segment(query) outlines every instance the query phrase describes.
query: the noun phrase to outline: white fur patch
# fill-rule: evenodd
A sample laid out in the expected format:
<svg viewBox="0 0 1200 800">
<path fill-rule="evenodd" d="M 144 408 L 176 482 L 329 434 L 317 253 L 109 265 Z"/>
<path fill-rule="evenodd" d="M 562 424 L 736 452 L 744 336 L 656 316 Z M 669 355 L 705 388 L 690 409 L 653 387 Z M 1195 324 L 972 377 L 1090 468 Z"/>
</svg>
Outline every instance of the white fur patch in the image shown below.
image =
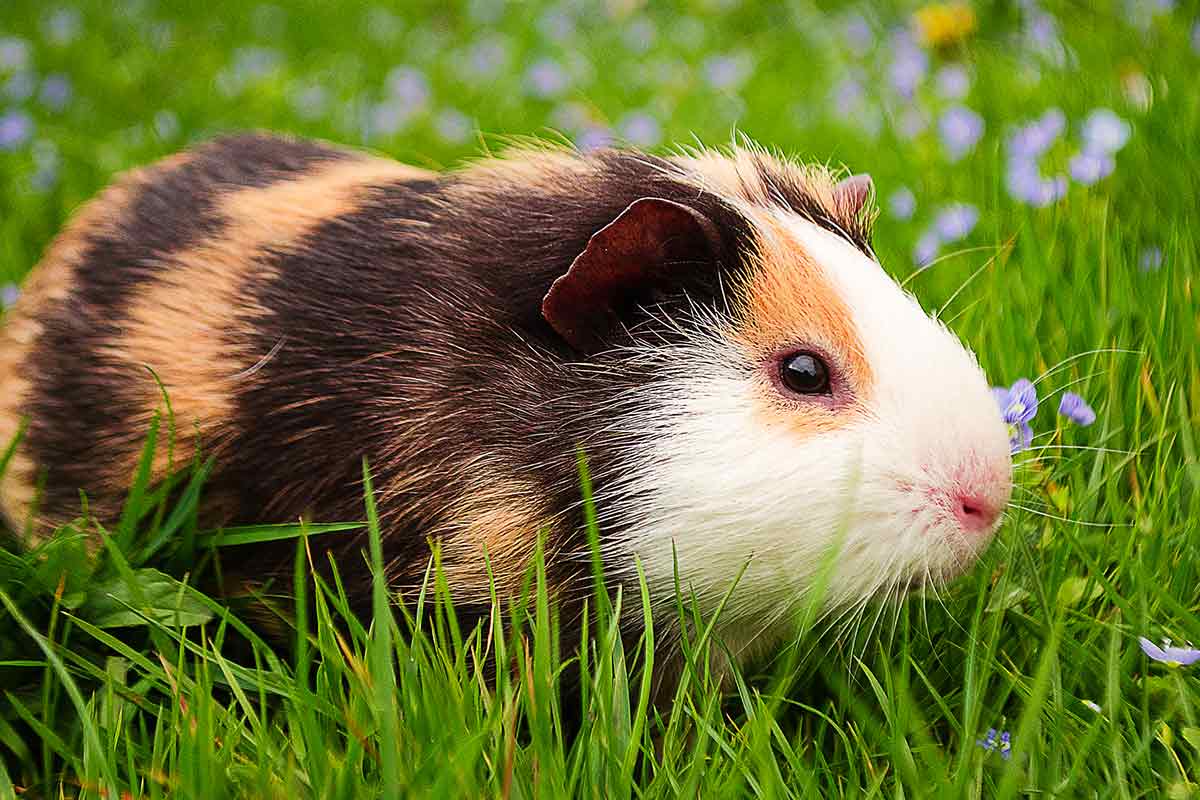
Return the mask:
<svg viewBox="0 0 1200 800">
<path fill-rule="evenodd" d="M 940 580 L 969 564 L 990 538 L 990 532 L 969 539 L 931 496 L 968 462 L 1006 482 L 1011 468 L 1006 433 L 985 378 L 972 355 L 870 259 L 835 235 L 789 213 L 785 225 L 849 307 L 874 377 L 866 412 L 835 431 L 802 437 L 788 424 L 771 425 L 752 411 L 759 357 L 715 327 L 709 340 L 692 342 L 689 353 L 671 352 L 680 365 L 680 379 L 653 383 L 644 388 L 635 468 L 615 480 L 597 500 L 601 513 L 632 523 L 632 535 L 605 542 L 609 564 L 632 564 L 632 555 L 642 560 L 653 598 L 666 605 L 673 602 L 676 561 L 682 592 L 695 595 L 703 612 L 712 613 L 742 569 L 746 569 L 724 612 L 720 628 L 729 643 L 748 643 L 783 627 L 810 597 L 815 583 L 824 584 L 823 605 L 828 609 L 858 604 L 866 598 L 920 580 Z"/>
</svg>

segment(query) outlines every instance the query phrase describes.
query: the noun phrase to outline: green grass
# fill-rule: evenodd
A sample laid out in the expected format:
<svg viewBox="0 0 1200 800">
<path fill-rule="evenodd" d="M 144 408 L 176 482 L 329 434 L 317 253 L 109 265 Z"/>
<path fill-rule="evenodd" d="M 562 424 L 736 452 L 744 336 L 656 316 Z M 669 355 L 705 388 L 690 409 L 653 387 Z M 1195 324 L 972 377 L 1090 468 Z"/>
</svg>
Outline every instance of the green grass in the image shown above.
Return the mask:
<svg viewBox="0 0 1200 800">
<path fill-rule="evenodd" d="M 194 524 L 205 466 L 181 477 L 179 503 L 132 475 L 129 509 L 98 552 L 86 549 L 82 526 L 35 550 L 0 549 L 0 796 L 135 797 L 581 796 L 1200 797 L 1200 669 L 1172 669 L 1145 659 L 1136 637 L 1200 642 L 1199 286 L 1200 94 L 1194 87 L 1200 56 L 1190 43 L 1196 10 L 1182 7 L 1139 30 L 1124 20 L 1124 2 L 1103 10 L 1050 2 L 1071 55 L 1060 67 L 1014 42 L 1022 17 L 1014 4 L 978 4 L 979 32 L 951 53 L 933 53 L 933 67 L 961 59 L 973 73 L 965 103 L 983 115 L 988 129 L 970 156 L 951 164 L 931 131 L 908 140 L 894 132 L 903 107 L 884 112 L 878 134 L 868 132 L 890 44 L 857 58 L 841 40 L 835 14 L 803 2 L 671 5 L 619 13 L 579 6 L 575 31 L 553 43 L 543 7 L 524 3 L 482 23 L 488 4 L 407 3 L 392 22 L 348 5 L 309 3 L 244 11 L 240 2 L 141 3 L 131 12 L 99 0 L 82 1 L 76 38 L 55 45 L 41 0 L 10 0 L 0 8 L 0 35 L 27 38 L 35 72 L 69 74 L 74 97 L 57 113 L 31 99 L 0 102 L 31 114 L 37 142 L 0 153 L 0 283 L 20 280 L 71 210 L 120 171 L 219 131 L 260 126 L 366 145 L 415 163 L 443 166 L 496 147 L 506 134 L 549 134 L 579 112 L 616 125 L 630 109 L 649 109 L 667 142 L 723 144 L 738 130 L 785 152 L 872 172 L 883 197 L 905 184 L 919 202 L 913 221 L 881 217 L 874 244 L 885 266 L 908 278 L 913 245 L 942 203 L 970 202 L 982 211 L 978 228 L 910 286 L 972 345 L 995 384 L 1040 374 L 1081 353 L 1045 380 L 1036 449 L 1018 457 L 1020 492 L 997 541 L 975 569 L 943 592 L 879 608 L 880 623 L 838 640 L 801 629 L 795 646 L 722 688 L 707 673 L 708 623 L 680 604 L 693 655 L 673 704 L 651 708 L 643 663 L 651 647 L 623 645 L 600 595 L 583 649 L 567 641 L 582 676 L 580 696 L 561 700 L 560 630 L 535 563 L 525 602 L 498 606 L 486 627 L 459 629 L 432 565 L 426 592 L 402 606 L 376 581 L 373 620 L 354 620 L 339 583 L 313 581 L 304 536 L 335 535 L 291 527 L 223 532 L 223 554 L 266 536 L 296 539 L 296 647 L 272 649 L 235 610 L 190 588 L 194 575 L 213 569 L 214 537 Z M 1043 172 L 1063 172 L 1086 112 L 1106 105 L 1131 121 L 1133 133 L 1111 176 L 1038 210 L 1005 193 L 1005 130 L 1054 106 L 1065 111 L 1071 131 L 1042 158 Z M 394 64 L 417 66 L 427 76 L 431 98 L 402 131 L 370 134 L 362 122 Z M 562 99 L 542 100 L 523 91 L 525 64 L 546 55 L 576 73 Z M 714 90 L 702 78 L 704 60 L 724 52 L 748 54 L 751 71 L 737 90 Z M 274 65 L 240 89 L 219 78 L 240 46 L 272 47 Z M 1070 385 L 1097 407 L 1097 424 L 1073 429 L 1053 416 L 1058 391 Z M 484 76 L 463 75 L 467 47 L 499 34 L 510 58 Z M 830 87 L 859 69 L 868 101 L 843 119 L 835 111 Z M 468 115 L 483 134 L 458 141 L 438 134 L 438 113 L 449 105 Z M 316 117 L 299 112 L 291 98 L 314 82 L 326 87 L 328 108 Z M 989 727 L 1012 731 L 1010 761 L 975 745 Z M 644 17 L 658 31 L 644 56 L 631 51 L 629 28 Z M 906 22 L 911 5 L 872 11 L 876 32 Z M 1153 102 L 1140 110 L 1122 90 L 1144 74 Z M 917 100 L 934 117 L 946 104 L 926 80 Z M 1161 267 L 1141 269 L 1145 251 L 1161 249 Z M 378 531 L 371 520 L 371 561 L 379 566 Z M 643 597 L 610 599 L 637 614 Z M 54 181 L 31 179 L 54 159 Z"/>
</svg>

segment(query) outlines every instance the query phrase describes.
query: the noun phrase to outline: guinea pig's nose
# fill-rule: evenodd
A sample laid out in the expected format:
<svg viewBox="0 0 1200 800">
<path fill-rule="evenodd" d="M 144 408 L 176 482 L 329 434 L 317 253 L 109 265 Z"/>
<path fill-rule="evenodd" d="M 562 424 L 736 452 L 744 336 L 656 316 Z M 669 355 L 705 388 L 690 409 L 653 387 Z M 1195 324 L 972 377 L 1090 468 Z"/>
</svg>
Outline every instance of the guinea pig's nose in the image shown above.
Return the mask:
<svg viewBox="0 0 1200 800">
<path fill-rule="evenodd" d="M 986 493 L 969 491 L 955 491 L 951 497 L 952 509 L 957 519 L 964 530 L 970 533 L 977 533 L 990 530 L 1003 510 L 1004 504 L 996 501 L 995 497 Z"/>
<path fill-rule="evenodd" d="M 1009 470 L 998 465 L 988 465 L 972 459 L 957 470 L 951 485 L 945 493 L 952 513 L 965 532 L 974 534 L 990 532 L 1009 501 L 1011 490 L 1011 475 Z"/>
</svg>

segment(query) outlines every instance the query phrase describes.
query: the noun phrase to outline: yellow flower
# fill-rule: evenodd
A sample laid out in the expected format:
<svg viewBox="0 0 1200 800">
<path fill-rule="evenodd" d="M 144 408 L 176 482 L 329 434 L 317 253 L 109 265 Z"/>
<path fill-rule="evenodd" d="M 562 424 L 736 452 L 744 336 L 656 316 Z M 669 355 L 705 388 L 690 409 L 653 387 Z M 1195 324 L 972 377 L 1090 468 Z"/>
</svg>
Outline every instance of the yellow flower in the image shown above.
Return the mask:
<svg viewBox="0 0 1200 800">
<path fill-rule="evenodd" d="M 913 18 L 917 34 L 925 46 L 937 48 L 948 47 L 964 41 L 977 30 L 977 18 L 972 8 L 966 2 L 951 2 L 949 3 L 936 3 L 925 6 L 916 11 Z"/>
</svg>

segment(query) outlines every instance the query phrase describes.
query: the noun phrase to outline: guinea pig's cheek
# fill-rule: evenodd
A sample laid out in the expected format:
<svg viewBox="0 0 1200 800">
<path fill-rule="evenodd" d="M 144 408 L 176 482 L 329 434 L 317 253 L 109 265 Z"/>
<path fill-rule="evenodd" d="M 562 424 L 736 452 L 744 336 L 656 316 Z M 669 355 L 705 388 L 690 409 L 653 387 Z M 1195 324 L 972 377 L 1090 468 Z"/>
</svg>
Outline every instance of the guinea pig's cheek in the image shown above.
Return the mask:
<svg viewBox="0 0 1200 800">
<path fill-rule="evenodd" d="M 772 380 L 763 376 L 753 382 L 751 390 L 751 402 L 755 421 L 765 429 L 800 440 L 807 440 L 848 428 L 856 423 L 862 416 L 861 409 L 855 404 L 841 401 L 835 397 L 819 396 L 808 398 L 786 398 Z"/>
</svg>

